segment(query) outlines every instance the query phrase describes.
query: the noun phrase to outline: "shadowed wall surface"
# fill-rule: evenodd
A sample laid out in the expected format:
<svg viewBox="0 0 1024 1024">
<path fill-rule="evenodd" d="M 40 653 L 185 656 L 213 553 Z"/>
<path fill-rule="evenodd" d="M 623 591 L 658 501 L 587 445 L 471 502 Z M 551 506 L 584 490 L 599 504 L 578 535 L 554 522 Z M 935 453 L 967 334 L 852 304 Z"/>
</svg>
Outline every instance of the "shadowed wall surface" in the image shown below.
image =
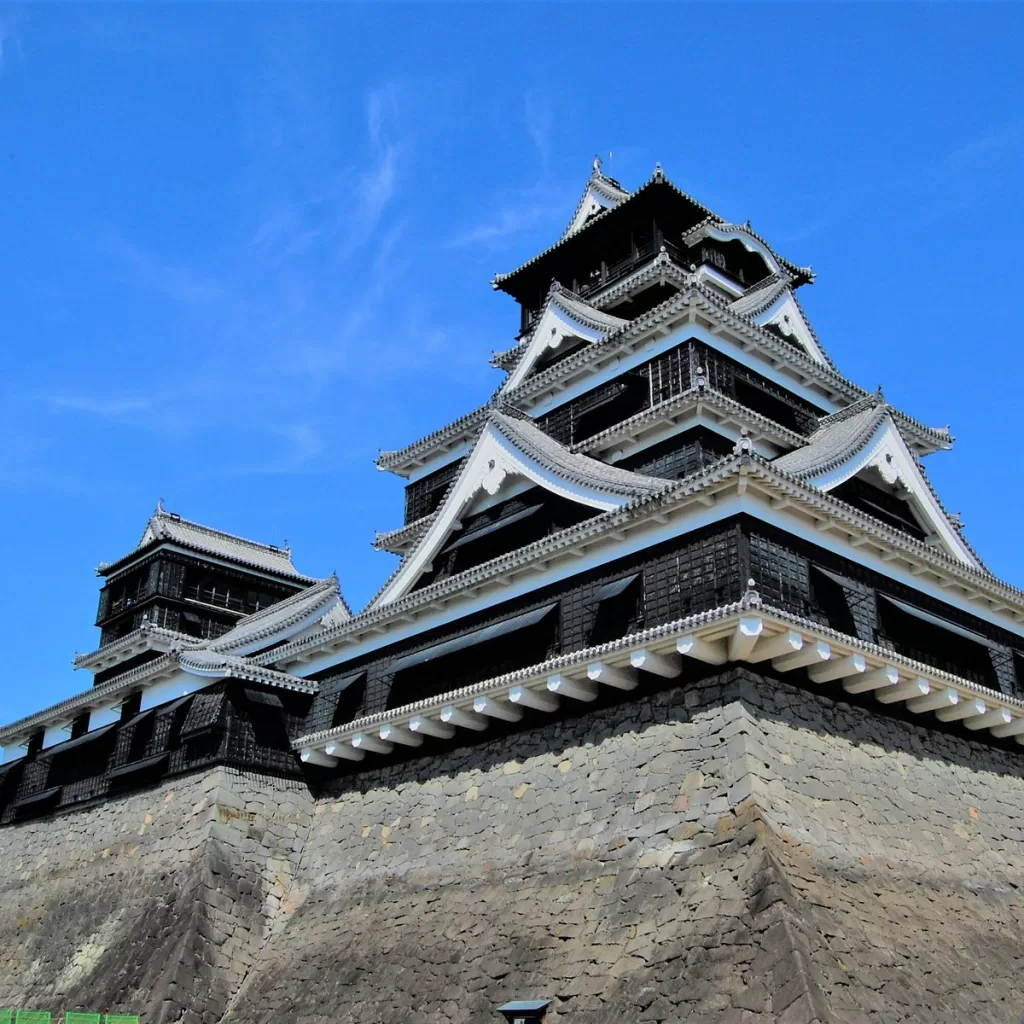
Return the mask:
<svg viewBox="0 0 1024 1024">
<path fill-rule="evenodd" d="M 769 1022 L 1006 1022 L 1024 1012 L 1016 981 L 1024 962 L 1020 893 L 1024 757 L 875 714 L 740 670 L 473 746 L 336 780 L 312 799 L 303 786 L 222 769 L 57 818 L 0 829 L 0 1004 L 140 1011 L 151 1019 L 201 1021 L 482 1021 L 507 999 L 550 995 L 549 1020 Z"/>
</svg>

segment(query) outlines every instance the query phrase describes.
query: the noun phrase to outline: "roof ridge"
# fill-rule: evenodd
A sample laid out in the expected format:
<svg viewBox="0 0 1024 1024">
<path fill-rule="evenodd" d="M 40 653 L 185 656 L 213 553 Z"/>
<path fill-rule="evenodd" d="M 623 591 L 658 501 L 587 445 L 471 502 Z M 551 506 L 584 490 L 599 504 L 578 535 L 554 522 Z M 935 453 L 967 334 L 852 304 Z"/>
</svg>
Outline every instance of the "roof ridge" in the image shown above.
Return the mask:
<svg viewBox="0 0 1024 1024">
<path fill-rule="evenodd" d="M 187 526 L 202 532 L 225 538 L 268 551 L 290 555 L 291 549 L 287 542 L 282 546 L 254 540 L 188 519 L 176 513 L 169 513 L 161 507 L 151 515 L 136 551 L 140 547 L 145 536 L 154 521 L 166 521 Z"/>
<path fill-rule="evenodd" d="M 669 180 L 662 170 L 659 164 L 649 178 L 616 206 L 602 211 L 590 218 L 576 231 L 571 234 L 564 234 L 551 245 L 509 272 L 496 274 L 492 282 L 492 287 L 497 289 L 502 281 L 506 281 L 526 268 L 536 263 L 556 248 L 565 243 L 571 238 L 576 238 L 595 224 L 616 210 L 620 209 L 655 184 L 661 184 L 668 187 L 703 213 L 706 218 L 710 217 L 721 220 L 719 216 L 689 195 Z"/>
<path fill-rule="evenodd" d="M 637 473 L 608 464 L 579 452 L 574 452 L 543 431 L 532 419 L 519 410 L 501 411 L 494 409 L 489 420 L 516 446 L 523 448 L 562 478 L 602 491 L 634 497 L 637 490 L 655 493 L 667 489 L 674 481 Z"/>
</svg>

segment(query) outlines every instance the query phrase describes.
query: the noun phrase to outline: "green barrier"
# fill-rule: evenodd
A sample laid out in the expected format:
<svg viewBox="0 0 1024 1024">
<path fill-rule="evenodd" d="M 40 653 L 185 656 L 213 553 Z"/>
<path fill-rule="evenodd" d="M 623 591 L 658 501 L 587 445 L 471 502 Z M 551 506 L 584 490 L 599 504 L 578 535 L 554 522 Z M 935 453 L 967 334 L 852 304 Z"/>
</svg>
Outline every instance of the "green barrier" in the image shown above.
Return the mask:
<svg viewBox="0 0 1024 1024">
<path fill-rule="evenodd" d="M 48 1011 L 40 1011 L 20 1010 L 16 1010 L 15 1024 L 51 1024 L 52 1014 Z"/>
<path fill-rule="evenodd" d="M 140 1020 L 139 1015 L 127 1015 L 107 1014 L 105 1018 L 105 1024 L 139 1024 Z"/>
<path fill-rule="evenodd" d="M 14 1011 L 11 1009 L 0 1009 L 0 1024 L 12 1024 L 14 1016 Z"/>
<path fill-rule="evenodd" d="M 97 1013 L 67 1012 L 64 1017 L 64 1024 L 101 1024 L 101 1014 Z"/>
</svg>

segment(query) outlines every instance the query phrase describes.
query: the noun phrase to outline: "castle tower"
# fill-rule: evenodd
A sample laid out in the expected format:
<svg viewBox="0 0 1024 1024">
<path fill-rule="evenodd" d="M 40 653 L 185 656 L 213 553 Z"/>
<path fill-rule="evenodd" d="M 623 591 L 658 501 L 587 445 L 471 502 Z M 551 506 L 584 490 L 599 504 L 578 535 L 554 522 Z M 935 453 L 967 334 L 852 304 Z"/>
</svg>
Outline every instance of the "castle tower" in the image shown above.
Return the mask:
<svg viewBox="0 0 1024 1024">
<path fill-rule="evenodd" d="M 364 610 L 351 613 L 335 580 L 297 574 L 288 553 L 156 513 L 133 554 L 101 569 L 100 647 L 76 662 L 95 674 L 95 685 L 0 730 L 0 945 L 13 950 L 0 971 L 5 991 L 68 998 L 67 1007 L 139 1005 L 156 1020 L 447 1020 L 471 1024 L 505 1011 L 547 1012 L 546 1021 L 748 1021 L 817 1024 L 835 1020 L 1004 1021 L 1019 1016 L 1024 710 L 1024 594 L 991 574 L 933 488 L 926 466 L 953 438 L 842 376 L 798 299 L 813 277 L 744 223 L 728 222 L 677 189 L 659 168 L 633 193 L 595 164 L 567 230 L 546 250 L 492 283 L 520 306 L 507 349 L 492 356 L 503 380 L 483 405 L 377 461 L 404 483 L 404 508 L 375 541 L 399 561 Z"/>
</svg>

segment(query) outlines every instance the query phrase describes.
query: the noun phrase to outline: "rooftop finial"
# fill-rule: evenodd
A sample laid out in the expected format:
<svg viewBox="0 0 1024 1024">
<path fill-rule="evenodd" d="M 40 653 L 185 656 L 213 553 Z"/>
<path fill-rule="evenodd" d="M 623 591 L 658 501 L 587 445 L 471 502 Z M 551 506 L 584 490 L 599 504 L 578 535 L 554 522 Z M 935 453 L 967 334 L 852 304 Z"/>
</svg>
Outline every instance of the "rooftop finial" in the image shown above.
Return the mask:
<svg viewBox="0 0 1024 1024">
<path fill-rule="evenodd" d="M 654 179 L 662 179 L 664 176 L 663 168 L 660 162 L 656 162 L 654 173 Z"/>
<path fill-rule="evenodd" d="M 165 514 L 166 510 L 164 504 L 164 500 L 161 496 L 158 500 L 154 514 L 159 515 Z"/>
<path fill-rule="evenodd" d="M 593 162 L 592 169 L 592 173 L 595 175 L 600 175 L 602 166 L 602 159 L 599 155 L 595 155 Z"/>
<path fill-rule="evenodd" d="M 284 538 L 283 547 L 282 549 L 286 554 L 291 555 L 291 550 L 290 541 L 288 538 Z"/>
<path fill-rule="evenodd" d="M 746 591 L 745 591 L 741 600 L 741 604 L 747 608 L 753 607 L 760 608 L 762 605 L 762 599 L 756 587 L 756 581 L 752 578 L 748 578 Z"/>
</svg>

